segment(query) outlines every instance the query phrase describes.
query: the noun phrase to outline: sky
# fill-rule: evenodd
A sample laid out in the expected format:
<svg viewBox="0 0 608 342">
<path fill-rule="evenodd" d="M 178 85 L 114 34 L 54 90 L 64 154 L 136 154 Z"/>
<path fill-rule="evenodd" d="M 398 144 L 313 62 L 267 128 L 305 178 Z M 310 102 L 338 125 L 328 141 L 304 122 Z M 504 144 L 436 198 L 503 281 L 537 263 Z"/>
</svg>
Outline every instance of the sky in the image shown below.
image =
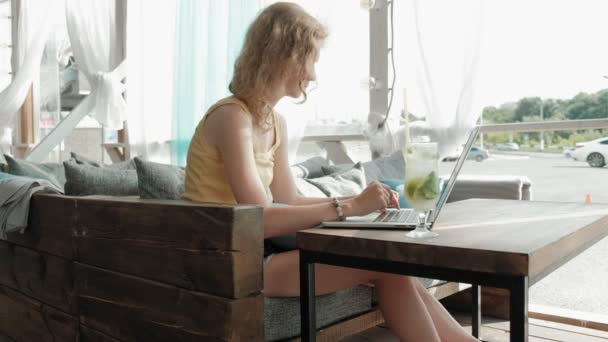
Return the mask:
<svg viewBox="0 0 608 342">
<path fill-rule="evenodd" d="M 582 91 L 593 92 L 608 87 L 608 80 L 602 77 L 608 74 L 608 0 L 488 0 L 486 4 L 484 27 L 485 36 L 481 47 L 480 78 L 481 84 L 491 84 L 491 88 L 479 89 L 479 98 L 487 104 L 498 104 L 508 101 L 513 101 L 525 96 L 538 96 L 556 98 L 569 98 Z"/>
<path fill-rule="evenodd" d="M 394 21 L 402 30 L 395 30 L 398 85 L 397 90 L 402 92 L 402 88 L 407 88 L 407 104 L 409 112 L 418 113 L 429 111 L 428 105 L 424 103 L 425 95 L 421 90 L 432 81 L 435 97 L 429 102 L 436 102 L 435 108 L 447 115 L 453 115 L 461 91 L 466 83 L 466 76 L 475 75 L 471 94 L 466 94 L 471 103 L 462 110 L 480 113 L 483 107 L 517 101 L 523 97 L 538 96 L 545 98 L 570 98 L 581 92 L 594 92 L 608 87 L 608 79 L 603 78 L 608 72 L 608 0 L 424 0 L 417 3 L 411 0 L 397 0 Z M 420 79 L 424 69 L 419 51 L 423 51 L 430 77 Z M 467 70 L 462 67 L 473 60 L 475 50 L 478 57 L 475 67 Z M 420 32 L 420 46 L 415 33 Z M 402 107 L 403 101 L 398 101 L 397 105 Z M 417 13 L 418 27 L 414 14 Z"/>
<path fill-rule="evenodd" d="M 430 78 L 434 88 L 436 107 L 447 115 L 455 110 L 458 97 L 468 75 L 476 75 L 470 96 L 469 111 L 480 112 L 483 107 L 516 101 L 526 96 L 540 96 L 544 98 L 570 98 L 581 92 L 594 92 L 608 87 L 608 79 L 601 77 L 608 74 L 608 0 L 425 0 L 417 2 L 417 12 L 413 0 L 395 0 L 394 25 L 395 60 L 397 71 L 397 79 L 391 116 L 395 116 L 402 110 L 406 97 L 408 110 L 414 113 L 423 113 L 429 110 L 421 91 Z M 301 5 L 318 18 L 329 28 L 330 34 L 321 53 L 321 58 L 317 66 L 319 85 L 309 104 L 320 118 L 327 117 L 345 120 L 353 115 L 365 119 L 369 105 L 365 83 L 369 68 L 369 13 L 362 9 L 359 1 L 349 0 L 322 1 L 312 0 L 297 0 Z M 424 80 L 419 47 L 423 48 L 430 76 Z M 463 63 L 472 62 L 475 50 L 479 55 L 475 68 L 463 71 Z M 420 32 L 421 46 L 417 43 L 416 31 Z M 418 27 L 413 13 L 417 13 Z"/>
</svg>

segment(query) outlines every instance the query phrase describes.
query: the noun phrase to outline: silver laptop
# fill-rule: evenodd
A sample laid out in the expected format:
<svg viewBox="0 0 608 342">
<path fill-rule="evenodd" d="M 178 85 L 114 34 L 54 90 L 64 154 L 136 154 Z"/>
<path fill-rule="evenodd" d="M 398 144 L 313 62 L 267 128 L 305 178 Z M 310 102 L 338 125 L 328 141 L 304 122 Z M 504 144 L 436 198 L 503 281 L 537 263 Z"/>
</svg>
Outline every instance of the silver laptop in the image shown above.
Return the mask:
<svg viewBox="0 0 608 342">
<path fill-rule="evenodd" d="M 415 210 L 411 208 L 405 208 L 401 209 L 388 209 L 382 213 L 376 212 L 363 216 L 354 216 L 348 217 L 343 221 L 328 221 L 320 223 L 322 227 L 338 228 L 395 229 L 411 230 L 415 228 L 418 220 Z M 480 127 L 476 126 L 471 132 L 465 145 L 448 180 L 444 185 L 434 209 L 432 209 L 427 221 L 430 225 L 431 230 L 443 206 L 446 202 L 454 186 L 457 177 L 479 132 Z"/>
</svg>

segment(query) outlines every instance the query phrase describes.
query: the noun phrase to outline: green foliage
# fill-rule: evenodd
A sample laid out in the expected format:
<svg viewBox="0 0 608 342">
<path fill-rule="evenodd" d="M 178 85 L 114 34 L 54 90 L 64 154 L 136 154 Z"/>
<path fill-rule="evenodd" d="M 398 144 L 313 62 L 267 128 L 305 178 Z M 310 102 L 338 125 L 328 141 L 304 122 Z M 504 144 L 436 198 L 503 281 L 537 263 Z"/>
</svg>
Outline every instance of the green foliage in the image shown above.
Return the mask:
<svg viewBox="0 0 608 342">
<path fill-rule="evenodd" d="M 573 120 L 603 118 L 608 118 L 608 89 L 604 89 L 592 94 L 580 93 L 571 99 L 545 99 L 542 101 L 543 107 L 543 116 L 545 120 L 549 119 L 554 120 Z M 483 108 L 483 115 L 484 123 L 509 123 L 535 121 L 531 119 L 539 120 L 540 114 L 541 97 L 528 97 L 520 99 L 517 103 L 506 103 L 497 108 L 493 106 Z"/>
<path fill-rule="evenodd" d="M 543 111 L 543 120 L 574 120 L 608 118 L 608 89 L 604 89 L 592 94 L 580 93 L 570 99 L 542 99 Z M 498 107 L 491 106 L 483 108 L 483 120 L 484 124 L 495 123 L 510 123 L 540 121 L 541 97 L 525 97 L 514 103 L 506 103 Z M 606 130 L 591 130 L 582 132 L 571 132 L 567 131 L 545 132 L 544 136 L 546 146 L 563 147 L 573 146 L 579 142 L 592 140 L 606 135 Z M 534 147 L 539 145 L 540 133 L 494 133 L 486 135 L 486 141 L 491 144 L 497 144 L 512 141 L 526 147 Z"/>
</svg>

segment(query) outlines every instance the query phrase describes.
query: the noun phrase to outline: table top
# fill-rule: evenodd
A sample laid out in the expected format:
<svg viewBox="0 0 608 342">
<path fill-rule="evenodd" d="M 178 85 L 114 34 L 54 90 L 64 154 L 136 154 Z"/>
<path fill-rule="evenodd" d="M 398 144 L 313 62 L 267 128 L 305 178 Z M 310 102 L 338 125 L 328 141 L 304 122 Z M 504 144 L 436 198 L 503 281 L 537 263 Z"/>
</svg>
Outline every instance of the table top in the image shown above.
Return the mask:
<svg viewBox="0 0 608 342">
<path fill-rule="evenodd" d="M 342 229 L 316 228 L 297 232 L 297 242 L 300 249 L 316 252 L 325 252 L 339 255 L 381 259 L 391 261 L 453 269 L 521 276 L 528 276 L 531 285 L 589 247 L 608 234 L 608 205 L 596 204 L 525 201 L 484 199 L 474 199 L 450 203 L 443 208 L 434 227 L 439 236 L 431 239 L 412 239 L 405 237 L 405 231 L 369 229 Z"/>
</svg>

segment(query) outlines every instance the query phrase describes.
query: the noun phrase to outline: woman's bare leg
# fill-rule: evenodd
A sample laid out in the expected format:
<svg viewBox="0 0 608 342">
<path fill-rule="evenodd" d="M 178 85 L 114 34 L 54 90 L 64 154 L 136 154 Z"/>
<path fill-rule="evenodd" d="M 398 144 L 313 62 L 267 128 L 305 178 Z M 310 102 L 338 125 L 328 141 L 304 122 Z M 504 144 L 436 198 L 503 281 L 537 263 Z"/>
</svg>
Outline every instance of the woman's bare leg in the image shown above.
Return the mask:
<svg viewBox="0 0 608 342">
<path fill-rule="evenodd" d="M 363 270 L 318 264 L 315 268 L 315 289 L 317 295 L 330 293 L 357 285 L 372 282 L 377 287 L 381 309 L 390 329 L 402 341 L 440 341 L 439 335 L 435 328 L 434 323 L 416 287 L 417 280 L 413 278 Z M 274 255 L 264 269 L 264 295 L 271 297 L 280 297 L 299 296 L 300 292 L 299 275 L 299 257 L 298 250 Z"/>
<path fill-rule="evenodd" d="M 478 341 L 474 337 L 461 327 L 461 326 L 451 315 L 437 299 L 431 295 L 425 287 L 417 280 L 415 286 L 418 293 L 425 305 L 432 318 L 436 329 L 442 341 Z"/>
</svg>

